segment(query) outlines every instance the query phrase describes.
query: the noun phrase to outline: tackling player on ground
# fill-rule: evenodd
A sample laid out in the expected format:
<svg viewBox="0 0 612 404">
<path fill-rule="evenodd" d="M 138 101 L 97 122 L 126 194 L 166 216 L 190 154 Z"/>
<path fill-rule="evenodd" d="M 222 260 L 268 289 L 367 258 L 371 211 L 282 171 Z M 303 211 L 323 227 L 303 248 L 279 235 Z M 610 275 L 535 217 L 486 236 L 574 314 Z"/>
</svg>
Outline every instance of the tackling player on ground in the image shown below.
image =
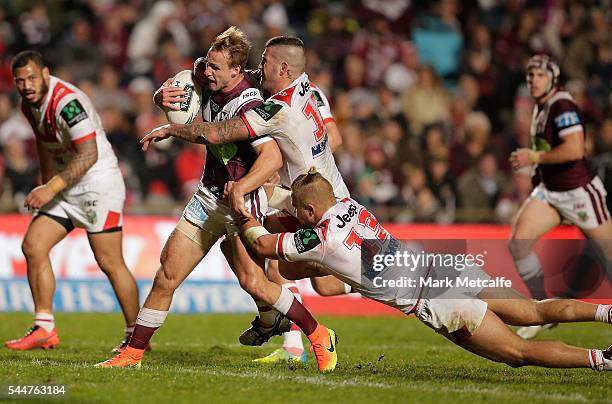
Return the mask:
<svg viewBox="0 0 612 404">
<path fill-rule="evenodd" d="M 535 55 L 529 61 L 527 67 L 527 82 L 531 95 L 535 102 L 531 125 L 532 148 L 521 148 L 512 153 L 510 160 L 515 170 L 536 165 L 535 175 L 540 181 L 520 210 L 516 219 L 509 245 L 510 251 L 518 271 L 535 299 L 546 299 L 544 276 L 539 259 L 533 251 L 533 246 L 537 240 L 565 219 L 577 226 L 587 238 L 594 239 L 603 252 L 603 259 L 609 271 L 612 258 L 612 223 L 606 204 L 606 191 L 601 180 L 592 173 L 585 158 L 585 130 L 576 104 L 570 93 L 559 88 L 559 68 L 556 62 L 546 55 Z M 538 332 L 555 324 L 522 328 L 518 332 L 523 338 L 533 338 Z"/>
<path fill-rule="evenodd" d="M 370 266 L 362 260 L 362 244 L 366 249 L 364 240 L 378 240 L 385 246 L 383 251 L 414 251 L 394 240 L 369 211 L 352 199 L 346 198 L 338 201 L 330 183 L 314 169 L 297 177 L 292 186 L 292 204 L 303 228 L 297 232 L 271 234 L 254 219 L 246 216 L 242 226 L 244 240 L 257 255 L 291 262 L 314 261 L 365 296 L 396 308 L 407 314 L 414 313 L 420 320 L 458 345 L 485 358 L 515 367 L 529 365 L 564 368 L 589 368 L 612 371 L 612 349 L 604 350 L 578 348 L 555 341 L 527 341 L 514 334 L 507 325 L 530 325 L 554 322 L 578 322 L 597 321 L 612 324 L 612 305 L 598 305 L 572 300 L 550 300 L 538 302 L 524 297 L 512 289 L 481 287 L 451 288 L 440 293 L 430 288 L 380 288 L 370 275 Z M 441 279 L 447 276 L 447 268 L 424 265 L 399 272 L 386 273 L 387 269 L 374 273 L 389 280 L 398 280 L 400 275 Z M 476 279 L 491 279 L 481 270 L 474 265 L 456 273 Z M 285 276 L 293 278 L 289 272 Z"/>
<path fill-rule="evenodd" d="M 91 101 L 84 93 L 74 86 L 51 75 L 40 54 L 32 51 L 24 51 L 15 56 L 12 63 L 12 71 L 17 89 L 22 99 L 21 108 L 34 130 L 39 158 L 42 179 L 45 184 L 37 187 L 26 196 L 25 206 L 36 211 L 24 238 L 22 248 L 26 259 L 28 279 L 35 307 L 35 326 L 21 339 L 6 342 L 5 346 L 11 349 L 53 348 L 60 342 L 52 312 L 52 301 L 55 288 L 55 280 L 49 257 L 50 250 L 75 227 L 84 228 L 97 263 L 110 280 L 123 312 L 126 323 L 126 340 L 113 350 L 122 351 L 133 329 L 138 311 L 138 291 L 134 278 L 125 264 L 122 253 L 122 228 L 125 187 L 114 153 Z"/>
</svg>

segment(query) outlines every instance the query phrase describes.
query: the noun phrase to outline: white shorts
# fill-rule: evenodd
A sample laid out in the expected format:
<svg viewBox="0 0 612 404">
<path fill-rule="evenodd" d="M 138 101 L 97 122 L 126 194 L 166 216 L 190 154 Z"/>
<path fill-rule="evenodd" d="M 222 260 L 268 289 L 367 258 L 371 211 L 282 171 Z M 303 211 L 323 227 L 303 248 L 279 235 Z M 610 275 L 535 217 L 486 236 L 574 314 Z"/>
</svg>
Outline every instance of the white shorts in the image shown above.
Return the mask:
<svg viewBox="0 0 612 404">
<path fill-rule="evenodd" d="M 422 296 L 415 309 L 416 316 L 429 327 L 442 334 L 449 334 L 462 329 L 466 330 L 471 334 L 479 327 L 486 313 L 487 303 L 477 298 L 478 293 L 484 288 L 476 286 L 477 287 L 453 287 L 446 290 L 423 290 Z M 486 280 L 491 279 L 489 275 L 477 266 L 473 265 L 466 268 L 460 272 L 460 276 L 473 280 L 477 279 Z M 445 278 L 442 272 L 437 278 Z"/>
<path fill-rule="evenodd" d="M 183 217 L 188 221 L 201 229 L 218 237 L 226 234 L 231 235 L 238 232 L 239 229 L 234 219 L 233 213 L 229 206 L 224 202 L 216 198 L 210 191 L 205 188 L 199 187 L 199 188 L 189 202 L 183 212 Z M 266 194 L 263 188 L 261 187 L 245 196 L 245 204 L 246 208 L 257 220 L 261 222 L 268 207 Z"/>
<path fill-rule="evenodd" d="M 40 209 L 37 214 L 47 215 L 53 218 L 66 219 L 60 222 L 69 231 L 74 227 L 84 228 L 89 233 L 96 233 L 116 231 L 121 229 L 123 220 L 123 213 L 126 190 L 122 175 L 118 169 L 105 174 L 100 173 L 96 178 L 85 183 L 78 183 L 60 193 L 51 201 Z"/>
<path fill-rule="evenodd" d="M 485 316 L 488 304 L 482 300 L 475 298 L 467 298 L 465 299 L 421 299 L 417 305 L 415 313 L 418 319 L 438 333 L 449 334 L 462 329 L 467 330 L 471 335 L 477 330 Z"/>
<path fill-rule="evenodd" d="M 585 229 L 593 229 L 603 224 L 610 219 L 610 214 L 606 205 L 606 197 L 607 193 L 603 184 L 599 177 L 595 176 L 589 183 L 584 186 L 567 191 L 557 192 L 548 190 L 542 182 L 532 191 L 530 197 L 539 200 L 548 204 L 557 210 L 562 218 L 579 227 Z"/>
</svg>

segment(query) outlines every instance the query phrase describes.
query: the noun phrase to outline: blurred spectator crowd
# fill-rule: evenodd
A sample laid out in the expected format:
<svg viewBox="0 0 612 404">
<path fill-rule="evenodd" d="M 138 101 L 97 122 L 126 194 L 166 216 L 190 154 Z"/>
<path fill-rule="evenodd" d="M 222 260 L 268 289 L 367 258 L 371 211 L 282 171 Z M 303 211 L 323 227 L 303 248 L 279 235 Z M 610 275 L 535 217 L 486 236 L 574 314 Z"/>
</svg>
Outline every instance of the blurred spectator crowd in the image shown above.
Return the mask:
<svg viewBox="0 0 612 404">
<path fill-rule="evenodd" d="M 437 0 L 255 1 L 208 0 L 160 1 L 134 0 L 66 0 L 51 2 L 18 0 L 1 2 L 0 13 L 0 212 L 20 211 L 25 196 L 37 183 L 38 170 L 32 131 L 19 109 L 10 69 L 11 56 L 24 49 L 40 50 L 51 67 L 51 73 L 77 85 L 91 97 L 101 116 L 108 137 L 117 152 L 128 190 L 127 213 L 173 214 L 179 212 L 200 178 L 205 156 L 204 147 L 178 141 L 162 142 L 146 154 L 140 150 L 138 139 L 167 120 L 151 101 L 155 88 L 178 71 L 190 68 L 196 58 L 205 54 L 212 39 L 232 24 L 247 32 L 252 44 L 249 67 L 256 67 L 267 38 L 287 33 L 302 37 L 308 49 L 308 75 L 328 95 L 344 143 L 336 153 L 336 161 L 354 197 L 373 210 L 381 220 L 399 222 L 479 222 L 508 223 L 532 188 L 529 172 L 512 173 L 507 160 L 512 149 L 528 146 L 532 103 L 524 82 L 526 61 L 535 52 L 546 52 L 559 59 L 564 86 L 575 96 L 587 128 L 587 151 L 591 162 L 609 186 L 612 181 L 612 11 L 610 1 Z"/>
</svg>

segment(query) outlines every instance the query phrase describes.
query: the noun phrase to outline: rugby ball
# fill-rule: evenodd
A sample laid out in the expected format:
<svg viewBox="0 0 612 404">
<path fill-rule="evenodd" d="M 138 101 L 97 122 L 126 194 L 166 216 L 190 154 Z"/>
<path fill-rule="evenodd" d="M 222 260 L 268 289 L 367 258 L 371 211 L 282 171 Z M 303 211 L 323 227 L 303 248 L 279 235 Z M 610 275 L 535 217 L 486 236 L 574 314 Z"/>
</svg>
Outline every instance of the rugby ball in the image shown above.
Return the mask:
<svg viewBox="0 0 612 404">
<path fill-rule="evenodd" d="M 182 103 L 177 103 L 181 108 L 178 110 L 165 109 L 165 115 L 170 123 L 181 124 L 189 124 L 194 120 L 199 112 L 202 100 L 202 91 L 200 86 L 193 80 L 192 70 L 183 70 L 174 77 L 171 85 L 182 88 L 187 93 L 182 97 L 186 99 Z"/>
</svg>

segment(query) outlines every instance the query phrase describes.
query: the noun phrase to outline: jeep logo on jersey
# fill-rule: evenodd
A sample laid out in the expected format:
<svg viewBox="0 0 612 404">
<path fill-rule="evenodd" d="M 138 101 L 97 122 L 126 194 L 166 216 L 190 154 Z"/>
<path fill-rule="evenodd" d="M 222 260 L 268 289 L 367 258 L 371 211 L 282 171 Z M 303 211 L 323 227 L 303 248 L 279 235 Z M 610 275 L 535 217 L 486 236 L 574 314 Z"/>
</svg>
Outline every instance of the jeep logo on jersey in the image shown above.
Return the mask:
<svg viewBox="0 0 612 404">
<path fill-rule="evenodd" d="M 303 253 L 310 250 L 314 248 L 321 243 L 320 239 L 316 233 L 313 229 L 301 229 L 294 234 L 294 240 L 296 248 L 299 253 Z"/>
<path fill-rule="evenodd" d="M 268 121 L 282 109 L 282 106 L 274 103 L 269 102 L 253 108 L 253 111 L 257 113 L 264 121 Z"/>
<path fill-rule="evenodd" d="M 348 209 L 348 213 L 345 214 L 341 216 L 336 214 L 336 218 L 341 222 L 336 226 L 339 228 L 343 228 L 345 227 L 347 223 L 349 223 L 356 214 L 357 210 L 357 208 L 354 204 L 350 204 Z"/>
<path fill-rule="evenodd" d="M 301 87 L 299 93 L 300 96 L 304 96 L 310 89 L 310 83 L 308 82 L 304 82 L 300 83 L 300 85 Z"/>
<path fill-rule="evenodd" d="M 190 84 L 186 84 L 184 88 L 182 89 L 187 93 L 183 96 L 185 99 L 184 101 L 180 103 L 180 110 L 184 112 L 188 112 L 189 108 L 191 102 L 192 96 L 194 90 L 194 86 Z"/>
<path fill-rule="evenodd" d="M 67 104 L 60 112 L 61 117 L 65 120 L 66 124 L 70 127 L 74 126 L 83 120 L 89 118 L 85 110 L 81 104 L 76 98 Z"/>
</svg>

